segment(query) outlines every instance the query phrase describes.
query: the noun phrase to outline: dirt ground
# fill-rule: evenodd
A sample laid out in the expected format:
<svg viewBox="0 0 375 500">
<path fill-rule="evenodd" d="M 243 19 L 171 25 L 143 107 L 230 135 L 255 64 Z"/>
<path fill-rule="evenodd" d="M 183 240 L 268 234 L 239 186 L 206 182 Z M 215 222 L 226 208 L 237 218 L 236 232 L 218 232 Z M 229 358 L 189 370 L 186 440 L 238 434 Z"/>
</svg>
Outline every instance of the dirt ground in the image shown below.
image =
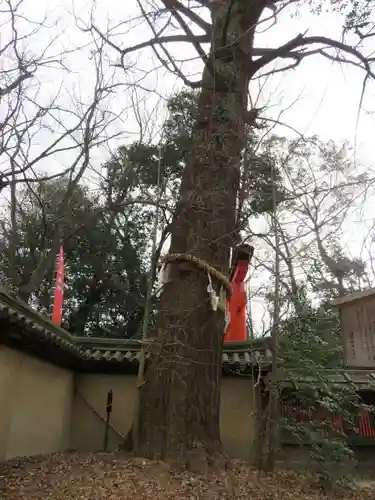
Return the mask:
<svg viewBox="0 0 375 500">
<path fill-rule="evenodd" d="M 299 500 L 336 499 L 375 500 L 375 490 L 361 490 L 357 492 L 336 492 L 327 496 L 305 479 L 289 472 L 280 472 L 262 477 L 246 465 L 237 462 L 232 464 L 226 470 L 210 470 L 203 474 L 198 474 L 187 471 L 175 471 L 164 463 L 132 458 L 121 454 L 93 454 L 72 453 L 68 454 L 57 454 L 29 459 L 14 460 L 0 464 L 0 500 L 73 499 L 140 500 L 162 500 L 166 499 L 183 500 L 215 499 L 226 500 Z"/>
</svg>

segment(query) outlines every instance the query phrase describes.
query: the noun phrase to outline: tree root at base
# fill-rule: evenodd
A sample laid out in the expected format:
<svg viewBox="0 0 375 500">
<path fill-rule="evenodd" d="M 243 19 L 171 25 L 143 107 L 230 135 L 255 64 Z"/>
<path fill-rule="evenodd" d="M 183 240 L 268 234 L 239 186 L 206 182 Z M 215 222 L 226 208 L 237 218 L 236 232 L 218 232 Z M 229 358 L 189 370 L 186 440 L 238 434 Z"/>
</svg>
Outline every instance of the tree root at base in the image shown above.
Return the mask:
<svg viewBox="0 0 375 500">
<path fill-rule="evenodd" d="M 229 460 L 225 453 L 218 449 L 212 452 L 207 450 L 204 445 L 195 444 L 183 452 L 179 451 L 173 452 L 172 451 L 168 452 L 163 456 L 152 456 L 146 453 L 144 454 L 144 458 L 161 460 L 167 463 L 174 469 L 184 469 L 199 473 L 206 473 L 210 468 L 220 469 L 227 468 Z M 133 452 L 133 429 L 131 428 L 128 432 L 125 438 L 118 448 L 119 451 L 128 452 L 126 453 Z"/>
</svg>

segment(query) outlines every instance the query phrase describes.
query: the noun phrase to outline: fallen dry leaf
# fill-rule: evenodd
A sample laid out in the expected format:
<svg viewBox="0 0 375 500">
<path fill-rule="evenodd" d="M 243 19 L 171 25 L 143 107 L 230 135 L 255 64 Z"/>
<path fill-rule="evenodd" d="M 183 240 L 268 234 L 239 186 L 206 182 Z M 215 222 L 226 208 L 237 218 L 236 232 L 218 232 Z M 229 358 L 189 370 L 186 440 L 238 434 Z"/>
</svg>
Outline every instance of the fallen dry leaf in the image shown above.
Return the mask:
<svg viewBox="0 0 375 500">
<path fill-rule="evenodd" d="M 234 462 L 226 469 L 213 469 L 203 474 L 174 470 L 165 463 L 130 457 L 119 453 L 66 453 L 18 460 L 13 460 L 0 464 L 0 497 L 9 500 L 38 500 L 42 499 L 61 500 L 79 499 L 92 500 L 98 499 L 115 500 L 162 500 L 166 499 L 183 500 L 305 500 L 350 500 L 374 500 L 375 492 L 367 490 L 340 492 L 327 496 L 309 483 L 307 479 L 292 472 L 279 472 L 267 475 L 260 475 L 244 463 Z"/>
</svg>

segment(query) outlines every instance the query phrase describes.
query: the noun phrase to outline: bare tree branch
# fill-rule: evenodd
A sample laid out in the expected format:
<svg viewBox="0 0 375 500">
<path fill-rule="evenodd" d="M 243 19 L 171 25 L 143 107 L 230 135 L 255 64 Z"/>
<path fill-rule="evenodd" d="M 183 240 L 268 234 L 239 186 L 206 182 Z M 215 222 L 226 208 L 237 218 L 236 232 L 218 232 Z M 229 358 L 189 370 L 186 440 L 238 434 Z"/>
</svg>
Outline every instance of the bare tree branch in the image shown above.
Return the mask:
<svg viewBox="0 0 375 500">
<path fill-rule="evenodd" d="M 294 50 L 296 49 L 308 46 L 312 46 L 317 44 L 326 46 L 328 48 L 334 48 L 341 52 L 349 54 L 359 61 L 356 65 L 364 69 L 373 79 L 375 76 L 371 69 L 370 62 L 374 62 L 375 58 L 367 58 L 356 49 L 344 43 L 322 36 L 317 36 L 305 37 L 304 34 L 300 34 L 279 48 L 267 49 L 267 53 L 254 62 L 256 71 L 278 58 L 294 58 L 297 64 L 302 61 L 302 59 L 310 55 L 319 54 L 332 60 L 340 61 L 340 59 L 329 54 L 322 49 L 311 50 L 307 52 Z M 349 62 L 349 61 L 341 59 L 341 61 Z"/>
</svg>

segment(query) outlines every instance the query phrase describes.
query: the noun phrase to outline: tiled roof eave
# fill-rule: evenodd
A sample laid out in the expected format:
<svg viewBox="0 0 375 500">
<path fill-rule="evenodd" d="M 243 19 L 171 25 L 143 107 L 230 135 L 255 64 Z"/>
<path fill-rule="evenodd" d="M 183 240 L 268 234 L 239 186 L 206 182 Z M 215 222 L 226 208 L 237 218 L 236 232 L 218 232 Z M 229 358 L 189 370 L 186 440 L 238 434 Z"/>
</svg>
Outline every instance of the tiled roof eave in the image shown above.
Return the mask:
<svg viewBox="0 0 375 500">
<path fill-rule="evenodd" d="M 17 298 L 0 288 L 0 342 L 5 343 L 7 337 L 12 340 L 16 339 L 19 346 L 23 343 L 34 346 L 34 351 L 38 350 L 45 355 L 50 350 L 60 350 L 66 353 L 78 363 L 103 364 L 128 364 L 133 366 L 138 364 L 142 341 L 134 339 L 114 339 L 106 338 L 74 337 L 63 329 L 52 324 L 49 319 L 39 314 Z M 223 367 L 233 367 L 234 369 L 255 366 L 264 367 L 270 364 L 271 353 L 263 339 L 256 339 L 252 342 L 237 342 L 224 345 L 222 361 Z M 151 345 L 149 340 L 146 347 L 146 359 L 151 356 L 149 349 Z M 6 324 L 14 326 L 10 329 L 6 328 Z"/>
<path fill-rule="evenodd" d="M 57 336 L 46 329 L 26 322 L 19 318 L 11 317 L 9 321 L 21 329 L 23 337 L 45 347 L 54 346 L 69 353 L 78 360 L 88 361 L 92 364 L 105 362 L 110 363 L 122 363 L 139 364 L 140 346 L 136 348 L 128 349 L 124 345 L 119 348 L 89 345 L 82 344 L 78 345 L 63 338 Z M 248 350 L 240 352 L 224 349 L 222 357 L 222 361 L 223 367 L 232 367 L 259 366 L 264 367 L 269 365 L 270 361 L 264 353 L 259 350 L 255 351 Z M 151 355 L 150 351 L 146 351 L 146 359 L 149 359 Z"/>
<path fill-rule="evenodd" d="M 71 355 L 83 360 L 87 360 L 90 356 L 83 352 L 81 348 L 79 347 L 67 337 L 58 335 L 42 325 L 36 323 L 17 311 L 7 308 L 5 316 L 3 308 L 2 313 L 2 321 L 14 326 L 18 332 L 10 331 L 2 331 L 0 336 L 8 336 L 19 340 L 23 338 L 26 343 L 31 343 L 36 346 L 41 345 L 49 347 L 52 346 L 56 347 L 71 354 Z"/>
<path fill-rule="evenodd" d="M 282 387 L 289 388 L 298 389 L 298 388 L 318 386 L 320 384 L 327 385 L 327 387 L 335 387 L 337 388 L 345 386 L 349 387 L 350 386 L 355 390 L 375 390 L 375 372 L 370 370 L 331 369 L 333 370 L 321 370 L 313 375 L 307 375 L 297 371 L 291 371 L 288 376 L 286 376 L 282 383 Z"/>
</svg>

